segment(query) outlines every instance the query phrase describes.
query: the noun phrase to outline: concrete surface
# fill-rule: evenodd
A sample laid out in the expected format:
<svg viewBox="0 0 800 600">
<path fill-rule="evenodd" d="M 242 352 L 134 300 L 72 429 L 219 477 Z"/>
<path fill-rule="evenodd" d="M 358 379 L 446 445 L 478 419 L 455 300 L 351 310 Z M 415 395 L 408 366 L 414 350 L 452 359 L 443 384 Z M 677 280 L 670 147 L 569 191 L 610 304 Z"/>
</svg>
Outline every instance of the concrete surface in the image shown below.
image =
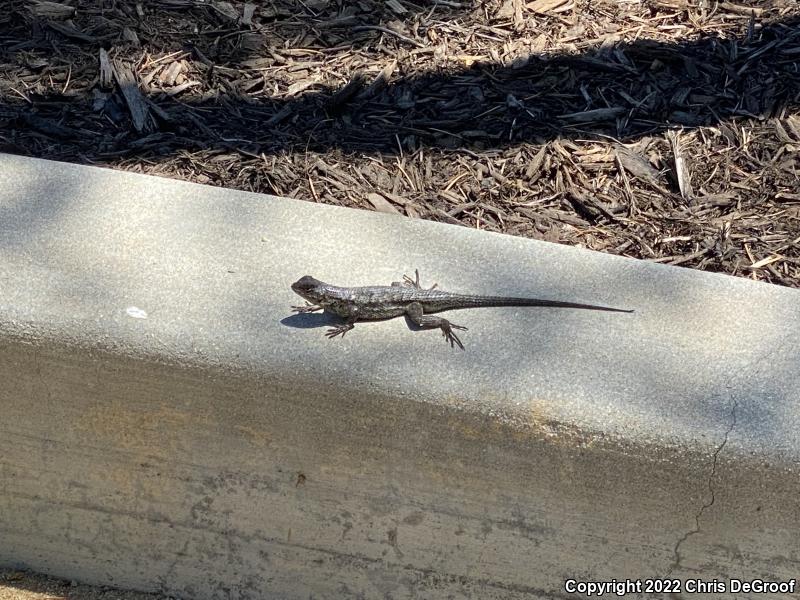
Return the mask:
<svg viewBox="0 0 800 600">
<path fill-rule="evenodd" d="M 0 154 L 0 567 L 27 568 L 68 578 L 195 598 L 570 598 L 564 582 L 662 578 L 789 581 L 800 573 L 800 544 L 797 540 L 800 454 L 800 292 L 723 276 L 673 268 L 457 227 L 85 167 Z M 360 324 L 341 341 L 324 338 L 324 315 L 292 316 L 289 307 L 302 301 L 288 287 L 303 274 L 346 285 L 388 283 L 415 269 L 447 290 L 536 296 L 636 309 L 633 315 L 552 309 L 485 309 L 451 313 L 453 321 L 467 326 L 464 352 L 450 350 L 437 332 L 411 331 L 403 320 Z"/>
</svg>

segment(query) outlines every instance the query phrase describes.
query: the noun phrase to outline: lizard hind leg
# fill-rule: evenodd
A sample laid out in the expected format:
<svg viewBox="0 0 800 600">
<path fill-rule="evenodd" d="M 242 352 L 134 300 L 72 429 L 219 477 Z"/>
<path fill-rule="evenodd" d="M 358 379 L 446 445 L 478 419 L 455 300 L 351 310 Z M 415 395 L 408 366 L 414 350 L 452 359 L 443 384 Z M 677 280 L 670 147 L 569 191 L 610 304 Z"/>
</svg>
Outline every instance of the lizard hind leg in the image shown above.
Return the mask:
<svg viewBox="0 0 800 600">
<path fill-rule="evenodd" d="M 407 275 L 403 274 L 403 282 L 397 285 L 403 285 L 408 287 L 412 287 L 418 289 L 424 289 L 431 290 L 435 289 L 439 284 L 435 283 L 429 288 L 423 288 L 420 284 L 420 280 L 419 273 L 418 269 L 415 269 L 415 279 L 413 279 Z"/>
<path fill-rule="evenodd" d="M 464 347 L 459 337 L 452 330 L 467 330 L 466 327 L 453 324 L 446 319 L 430 315 L 425 315 L 421 303 L 413 302 L 406 307 L 406 313 L 410 320 L 417 325 L 424 328 L 439 328 L 442 332 L 443 336 L 453 349 L 456 345 L 463 351 Z"/>
</svg>

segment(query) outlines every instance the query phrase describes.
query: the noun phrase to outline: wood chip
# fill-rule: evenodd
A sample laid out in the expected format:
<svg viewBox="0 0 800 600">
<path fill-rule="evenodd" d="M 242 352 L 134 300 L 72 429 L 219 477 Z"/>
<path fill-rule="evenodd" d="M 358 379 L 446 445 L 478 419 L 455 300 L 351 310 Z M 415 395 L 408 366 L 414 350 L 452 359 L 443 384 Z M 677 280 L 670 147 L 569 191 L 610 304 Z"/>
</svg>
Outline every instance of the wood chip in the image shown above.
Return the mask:
<svg viewBox="0 0 800 600">
<path fill-rule="evenodd" d="M 132 69 L 120 61 L 114 61 L 114 75 L 128 107 L 136 131 L 140 133 L 151 130 L 153 126 L 153 123 L 146 103 L 138 87 L 137 81 Z"/>
<path fill-rule="evenodd" d="M 719 9 L 726 12 L 742 15 L 753 15 L 757 17 L 763 14 L 764 8 L 760 7 L 740 5 L 728 2 L 721 2 L 719 5 Z"/>
<path fill-rule="evenodd" d="M 395 14 L 400 15 L 404 15 L 408 13 L 408 11 L 399 0 L 386 0 L 386 4 Z"/>
<path fill-rule="evenodd" d="M 673 154 L 673 169 L 678 185 L 681 196 L 687 201 L 691 201 L 693 197 L 693 193 L 691 187 L 689 171 L 684 157 L 679 133 L 674 132 L 669 132 L 668 138 L 670 142 L 670 146 Z"/>
<path fill-rule="evenodd" d="M 246 2 L 243 6 L 243 10 L 241 20 L 240 18 L 240 23 L 247 26 L 251 26 L 253 23 L 252 19 L 256 9 L 257 5 L 250 2 Z"/>
<path fill-rule="evenodd" d="M 317 80 L 313 78 L 308 78 L 296 82 L 290 85 L 287 90 L 287 95 L 292 96 L 296 95 L 318 84 Z"/>
<path fill-rule="evenodd" d="M 367 199 L 378 212 L 393 214 L 401 214 L 383 195 L 376 193 L 367 193 Z"/>
<path fill-rule="evenodd" d="M 60 3 L 48 1 L 38 1 L 27 7 L 32 13 L 39 17 L 54 19 L 68 19 L 73 17 L 76 11 L 75 7 Z"/>
<path fill-rule="evenodd" d="M 526 7 L 533 12 L 541 14 L 546 14 L 556 12 L 563 12 L 569 9 L 569 5 L 571 4 L 571 0 L 535 0 L 526 4 Z"/>
<path fill-rule="evenodd" d="M 85 33 L 79 30 L 72 24 L 67 22 L 63 23 L 53 21 L 49 21 L 47 24 L 50 28 L 69 38 L 76 39 L 84 42 L 93 43 L 99 41 L 99 38 Z"/>
<path fill-rule="evenodd" d="M 585 123 L 602 121 L 614 119 L 626 113 L 626 109 L 619 107 L 613 107 L 611 108 L 601 108 L 573 113 L 558 115 L 559 119 L 581 123 Z"/>
<path fill-rule="evenodd" d="M 356 74 L 347 84 L 335 92 L 330 98 L 328 105 L 332 110 L 339 110 L 363 89 L 365 83 L 364 76 L 360 74 Z"/>
<path fill-rule="evenodd" d="M 511 19 L 514 15 L 515 11 L 514 0 L 504 0 L 502 4 L 498 9 L 495 14 L 495 18 L 503 20 L 507 19 Z"/>
<path fill-rule="evenodd" d="M 784 258 L 781 256 L 772 256 L 765 258 L 754 263 L 747 267 L 749 269 L 754 270 L 762 268 L 779 261 Z"/>
<path fill-rule="evenodd" d="M 99 81 L 101 88 L 108 90 L 113 86 L 114 69 L 110 61 L 109 56 L 106 50 L 100 47 L 99 52 Z"/>
</svg>

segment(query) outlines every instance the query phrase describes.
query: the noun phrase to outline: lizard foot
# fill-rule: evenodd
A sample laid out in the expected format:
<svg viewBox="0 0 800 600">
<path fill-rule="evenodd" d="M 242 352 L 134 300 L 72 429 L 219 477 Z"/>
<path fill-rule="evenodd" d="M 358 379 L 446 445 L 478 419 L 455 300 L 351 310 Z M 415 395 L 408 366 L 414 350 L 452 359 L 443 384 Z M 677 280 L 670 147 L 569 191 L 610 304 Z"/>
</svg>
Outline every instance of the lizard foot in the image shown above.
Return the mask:
<svg viewBox="0 0 800 600">
<path fill-rule="evenodd" d="M 354 328 L 354 325 L 350 323 L 346 323 L 329 328 L 325 334 L 330 340 L 338 336 L 344 337 L 347 332 Z"/>
<path fill-rule="evenodd" d="M 291 307 L 294 312 L 301 313 L 311 313 L 319 310 L 323 310 L 323 307 L 317 305 L 313 305 L 309 303 L 306 303 L 305 306 L 293 306 Z"/>
<path fill-rule="evenodd" d="M 453 348 L 457 345 L 461 350 L 464 350 L 464 346 L 458 336 L 453 331 L 453 329 L 462 330 L 467 330 L 467 327 L 456 325 L 444 320 L 440 325 L 443 337 L 445 337 L 446 341 L 450 343 L 451 348 Z"/>
<path fill-rule="evenodd" d="M 431 290 L 435 289 L 439 284 L 435 283 L 429 288 L 422 288 L 419 282 L 420 281 L 418 269 L 415 269 L 415 279 L 410 278 L 409 276 L 404 274 L 403 278 L 403 282 L 406 286 L 413 287 L 417 289 L 426 289 Z"/>
</svg>

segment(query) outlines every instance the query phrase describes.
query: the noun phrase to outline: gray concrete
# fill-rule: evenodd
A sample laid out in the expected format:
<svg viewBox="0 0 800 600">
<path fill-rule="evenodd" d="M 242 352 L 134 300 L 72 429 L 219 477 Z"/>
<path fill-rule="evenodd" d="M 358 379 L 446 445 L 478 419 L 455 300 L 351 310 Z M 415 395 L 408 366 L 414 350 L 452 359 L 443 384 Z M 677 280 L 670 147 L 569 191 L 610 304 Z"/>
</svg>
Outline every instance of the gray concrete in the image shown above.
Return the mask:
<svg viewBox="0 0 800 600">
<path fill-rule="evenodd" d="M 800 292 L 778 287 L 461 228 L 104 170 L 0 155 L 0 566 L 24 567 L 81 580 L 164 592 L 187 598 L 568 598 L 563 581 L 658 577 L 789 580 L 800 573 L 800 475 Z M 389 283 L 415 268 L 447 290 L 546 297 L 637 309 L 633 315 L 547 309 L 488 309 L 451 313 L 464 326 L 465 352 L 451 351 L 437 332 L 411 332 L 403 319 L 358 325 L 344 340 L 328 341 L 318 315 L 291 316 L 289 306 L 298 303 L 288 284 L 305 274 L 341 284 Z"/>
</svg>

